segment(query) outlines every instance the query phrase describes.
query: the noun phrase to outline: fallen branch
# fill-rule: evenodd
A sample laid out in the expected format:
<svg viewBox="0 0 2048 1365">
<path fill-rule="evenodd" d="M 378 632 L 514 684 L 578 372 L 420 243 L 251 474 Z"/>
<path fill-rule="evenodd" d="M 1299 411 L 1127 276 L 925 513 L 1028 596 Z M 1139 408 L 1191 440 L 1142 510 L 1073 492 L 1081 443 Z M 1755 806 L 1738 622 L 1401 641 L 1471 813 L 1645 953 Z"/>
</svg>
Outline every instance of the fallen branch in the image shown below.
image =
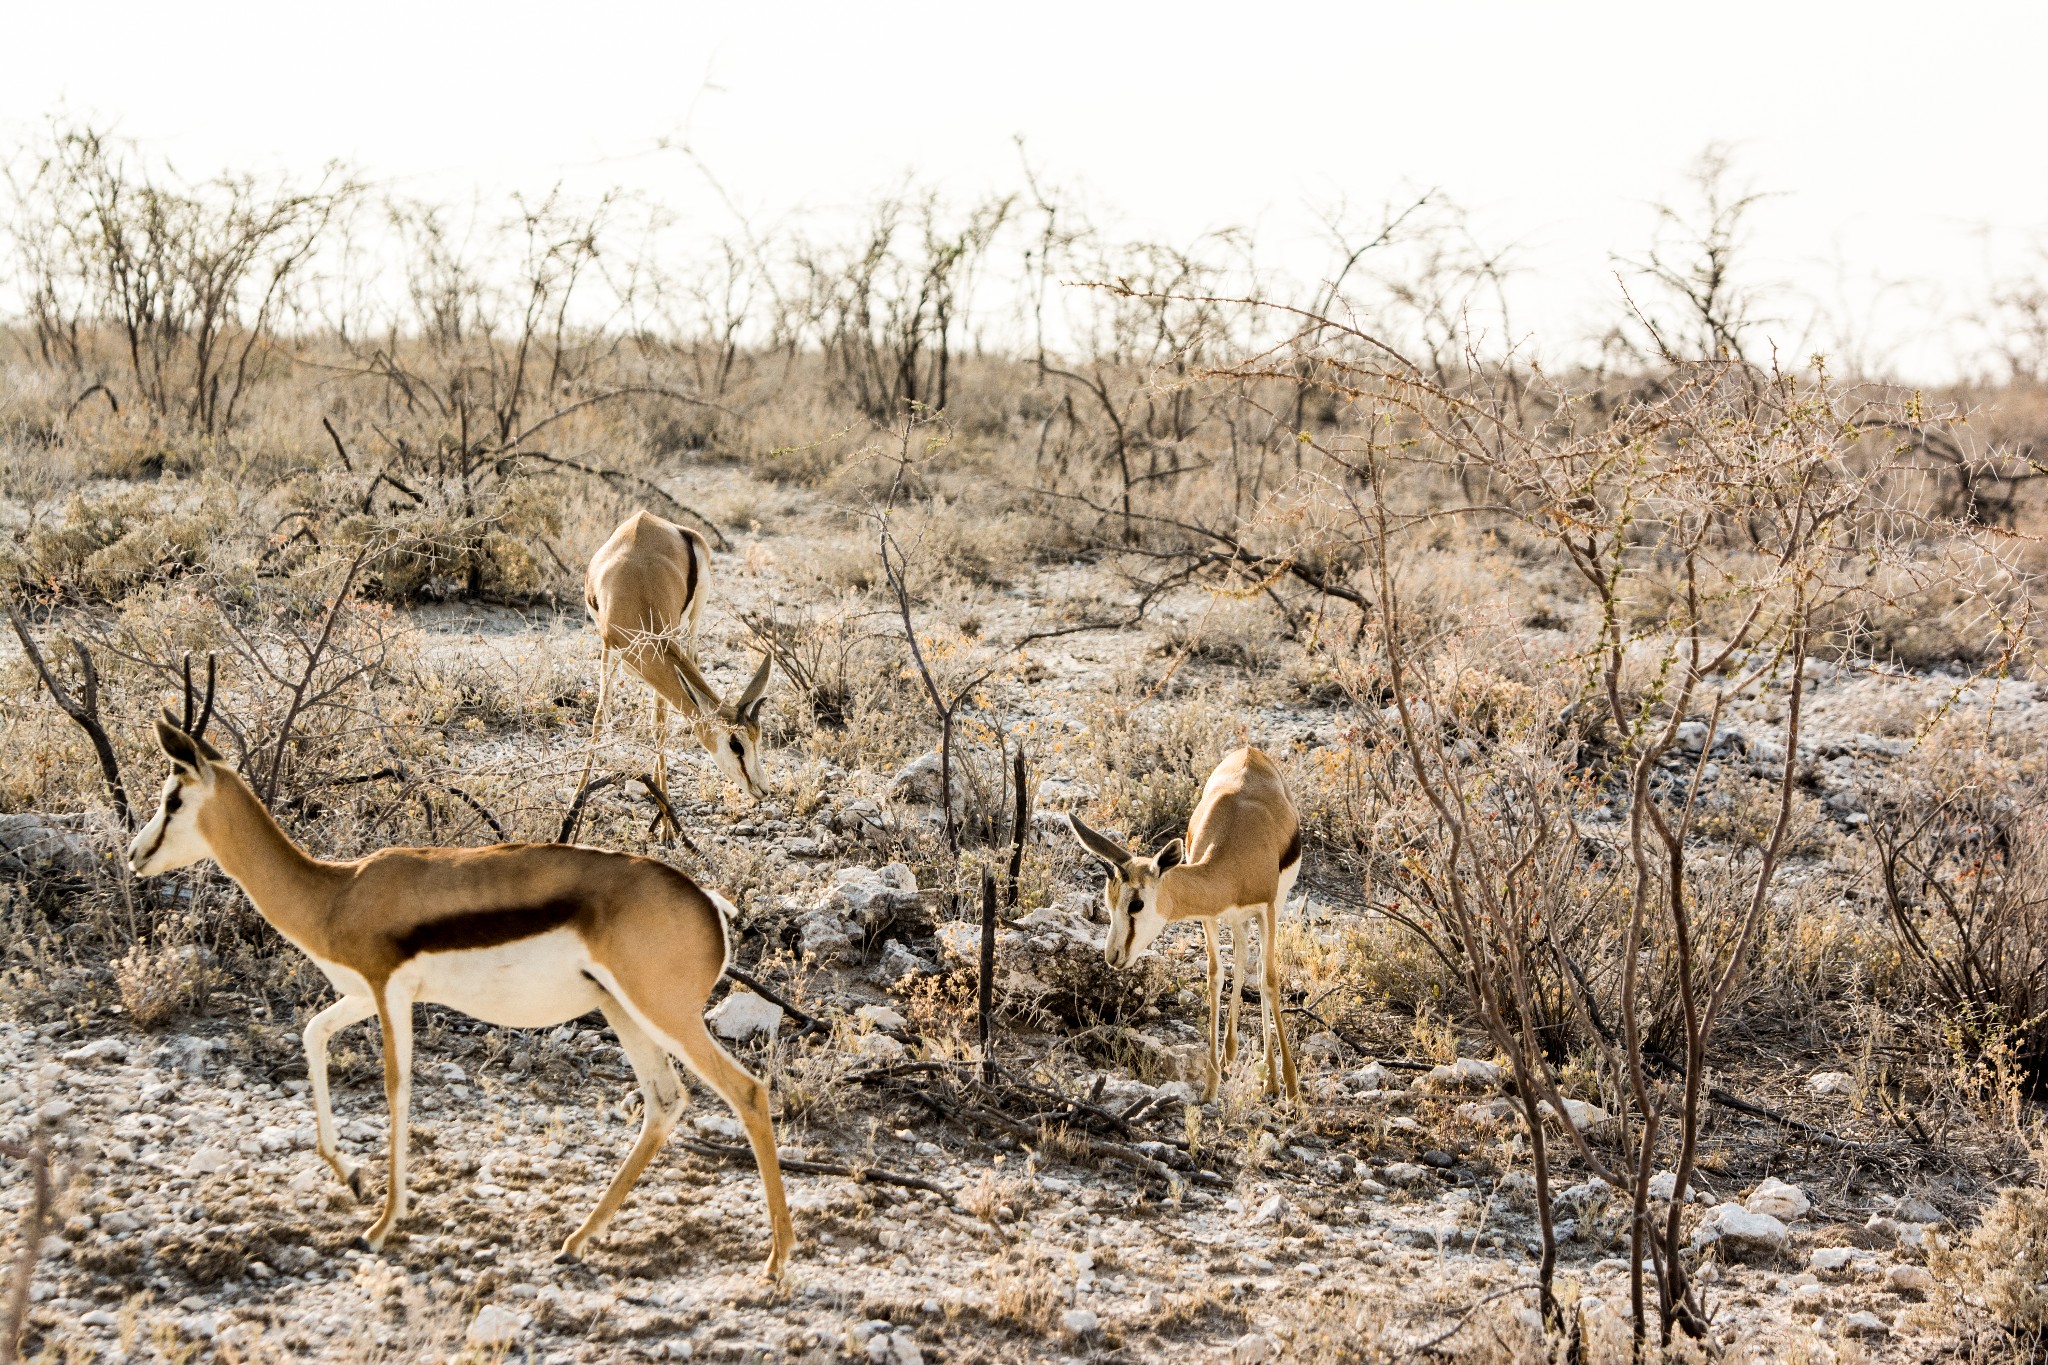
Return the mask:
<svg viewBox="0 0 2048 1365">
<path fill-rule="evenodd" d="M 950 1200 L 952 1194 L 942 1186 L 925 1178 L 880 1168 L 793 1158 L 778 1153 L 778 1164 L 782 1171 L 802 1174 L 840 1176 L 861 1183 L 885 1184 L 933 1193 Z M 734 1162 L 754 1163 L 751 1148 L 678 1137 L 675 1142 L 684 1149 L 699 1155 Z"/>
</svg>

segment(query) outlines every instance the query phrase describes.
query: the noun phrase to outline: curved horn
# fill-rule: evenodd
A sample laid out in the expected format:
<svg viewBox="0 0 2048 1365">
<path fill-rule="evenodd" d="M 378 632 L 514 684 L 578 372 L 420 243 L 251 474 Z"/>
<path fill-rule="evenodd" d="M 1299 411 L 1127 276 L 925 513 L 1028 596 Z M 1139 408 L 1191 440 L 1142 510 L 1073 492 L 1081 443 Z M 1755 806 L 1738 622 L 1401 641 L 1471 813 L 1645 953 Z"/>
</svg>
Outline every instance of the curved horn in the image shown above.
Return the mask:
<svg viewBox="0 0 2048 1365">
<path fill-rule="evenodd" d="M 188 651 L 183 658 L 183 712 L 179 728 L 186 733 L 190 733 L 194 716 L 195 695 L 192 678 L 191 657 Z"/>
<path fill-rule="evenodd" d="M 772 667 L 772 656 L 764 655 L 756 672 L 741 696 L 735 704 L 735 710 L 743 711 L 761 698 L 767 687 Z"/>
<path fill-rule="evenodd" d="M 209 653 L 207 661 L 207 677 L 205 694 L 196 725 L 188 731 L 196 738 L 202 737 L 211 717 L 214 705 L 216 677 L 216 655 Z M 189 675 L 189 655 L 187 665 Z"/>
</svg>

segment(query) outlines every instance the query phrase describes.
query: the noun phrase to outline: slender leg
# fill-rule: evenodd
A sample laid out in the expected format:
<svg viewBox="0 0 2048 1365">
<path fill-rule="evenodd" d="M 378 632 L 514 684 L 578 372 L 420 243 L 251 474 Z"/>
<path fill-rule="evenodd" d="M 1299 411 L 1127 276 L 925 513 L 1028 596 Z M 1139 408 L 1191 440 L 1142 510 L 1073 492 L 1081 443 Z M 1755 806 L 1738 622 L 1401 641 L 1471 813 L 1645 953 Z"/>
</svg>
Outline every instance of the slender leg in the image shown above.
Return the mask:
<svg viewBox="0 0 2048 1365">
<path fill-rule="evenodd" d="M 1214 1098 L 1220 1083 L 1220 1049 L 1221 963 L 1219 952 L 1220 930 L 1215 918 L 1205 918 L 1203 922 L 1207 950 L 1208 1052 L 1203 1099 L 1205 1103 Z"/>
<path fill-rule="evenodd" d="M 670 1002 L 647 1000 L 634 1003 L 651 1014 L 655 1034 L 701 1079 L 726 1101 L 745 1127 L 762 1181 L 771 1222 L 771 1249 L 765 1269 L 770 1278 L 778 1278 L 786 1267 L 794 1237 L 779 1167 L 767 1087 L 738 1064 L 712 1037 L 701 1016 L 677 1010 Z"/>
<path fill-rule="evenodd" d="M 597 1205 L 581 1226 L 565 1240 L 557 1262 L 575 1261 L 586 1243 L 605 1229 L 657 1149 L 673 1129 L 687 1106 L 688 1097 L 666 1052 L 608 993 L 600 1008 L 619 1039 L 640 1083 L 644 1100 L 642 1128 L 638 1139 Z"/>
<path fill-rule="evenodd" d="M 303 1035 L 310 1087 L 316 1116 L 317 1150 L 359 1202 L 368 1197 L 360 1168 L 343 1158 L 338 1150 L 328 1084 L 329 1046 L 333 1034 L 377 1013 L 374 1001 L 367 996 L 344 996 L 312 1017 L 306 1026 Z"/>
<path fill-rule="evenodd" d="M 1240 923 L 1231 927 L 1231 1022 L 1223 1034 L 1223 1071 L 1237 1065 L 1237 1019 L 1245 1007 L 1245 939 L 1252 936 L 1248 929 Z"/>
<path fill-rule="evenodd" d="M 1265 1001 L 1268 1027 L 1267 1048 L 1267 1094 L 1275 1094 L 1283 1083 L 1288 1100 L 1299 1104 L 1300 1088 L 1286 1028 L 1280 978 L 1277 936 L 1277 901 L 1266 904 L 1261 913 L 1260 929 L 1261 935 L 1262 997 Z M 1275 1075 L 1272 1044 L 1278 1038 L 1279 1074 Z"/>
<path fill-rule="evenodd" d="M 654 701 L 655 778 L 666 796 L 668 789 L 666 759 L 666 737 L 668 729 L 668 703 L 657 694 Z"/>
<path fill-rule="evenodd" d="M 601 644 L 600 691 L 593 719 L 590 740 L 586 752 L 586 763 L 578 786 L 579 791 L 588 784 L 596 749 L 599 743 L 605 711 L 607 707 L 612 660 L 610 648 Z"/>
<path fill-rule="evenodd" d="M 378 1012 L 385 1055 L 385 1076 L 389 1118 L 389 1171 L 383 1213 L 363 1239 L 369 1250 L 380 1251 L 396 1223 L 406 1212 L 407 1129 L 412 1077 L 412 1000 L 387 994 Z"/>
</svg>

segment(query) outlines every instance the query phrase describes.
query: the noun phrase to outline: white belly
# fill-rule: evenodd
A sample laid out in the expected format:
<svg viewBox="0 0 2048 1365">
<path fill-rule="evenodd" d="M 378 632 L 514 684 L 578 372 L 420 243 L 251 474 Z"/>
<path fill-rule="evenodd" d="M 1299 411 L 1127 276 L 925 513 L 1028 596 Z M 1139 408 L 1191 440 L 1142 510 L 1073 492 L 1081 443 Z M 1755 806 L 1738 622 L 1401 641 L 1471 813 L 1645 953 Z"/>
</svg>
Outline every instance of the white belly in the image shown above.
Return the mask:
<svg viewBox="0 0 2048 1365">
<path fill-rule="evenodd" d="M 511 943 L 480 949 L 422 954 L 401 968 L 392 978 L 392 994 L 454 1009 L 489 1024 L 514 1027 L 545 1027 L 571 1020 L 599 1006 L 604 994 L 584 972 L 591 965 L 584 944 L 572 929 L 564 928 Z"/>
</svg>

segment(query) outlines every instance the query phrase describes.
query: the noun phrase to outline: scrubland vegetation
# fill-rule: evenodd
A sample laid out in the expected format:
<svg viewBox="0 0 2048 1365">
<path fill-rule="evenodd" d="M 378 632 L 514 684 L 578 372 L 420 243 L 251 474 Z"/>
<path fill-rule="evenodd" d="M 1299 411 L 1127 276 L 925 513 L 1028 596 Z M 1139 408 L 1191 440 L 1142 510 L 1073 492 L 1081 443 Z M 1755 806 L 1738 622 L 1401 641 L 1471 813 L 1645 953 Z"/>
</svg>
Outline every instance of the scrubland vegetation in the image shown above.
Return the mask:
<svg viewBox="0 0 2048 1365">
<path fill-rule="evenodd" d="M 1742 286 L 1743 197 L 1713 159 L 1618 303 L 1615 331 L 1570 364 L 1503 341 L 1500 269 L 1434 196 L 1333 234 L 1328 280 L 1310 291 L 1270 289 L 1231 235 L 1180 246 L 1114 240 L 1039 183 L 986 205 L 901 195 L 844 241 L 769 231 L 669 258 L 629 203 L 522 202 L 476 224 L 354 184 L 186 183 L 101 135 L 70 130 L 16 157 L 7 225 L 21 311 L 0 339 L 0 564 L 18 645 L 1 659 L 8 1087 L 0 1117 L 15 1261 L 49 1287 L 15 1309 L 31 1359 L 681 1358 L 900 1359 L 1236 1359 L 2039 1358 L 2048 1311 L 2040 1104 L 2048 1092 L 2048 697 L 2035 677 L 2048 388 L 2025 288 L 2007 290 L 1984 381 L 1928 392 L 1772 350 Z M 161 777 L 149 721 L 191 657 L 219 660 L 216 740 L 289 830 L 316 854 L 564 837 L 668 858 L 740 906 L 737 961 L 816 1026 L 755 1043 L 791 1153 L 928 1185 L 844 1184 L 798 1208 L 798 1290 L 747 1288 L 758 1208 L 738 1195 L 672 1224 L 724 1171 L 717 1141 L 642 1189 L 607 1250 L 536 1291 L 553 1205 L 475 1204 L 379 1261 L 338 1259 L 358 1214 L 287 1141 L 238 1149 L 234 1115 L 303 1110 L 298 1028 L 329 991 L 213 868 L 137 883 L 117 856 Z M 1199 1060 L 1201 955 L 1191 937 L 1121 975 L 1101 962 L 1098 880 L 1056 817 L 1068 810 L 1148 846 L 1179 833 L 1215 760 L 1249 741 L 1280 763 L 1306 823 L 1305 892 L 1281 931 L 1306 1104 L 1268 1107 L 1248 1055 L 1211 1107 L 1160 1090 Z M 681 838 L 657 838 L 644 692 L 624 689 L 585 788 L 598 650 L 582 619 L 582 564 L 618 521 L 640 507 L 704 531 L 716 550 L 703 663 L 731 691 L 765 651 L 778 665 L 766 729 L 778 795 L 755 808 L 679 745 L 670 772 Z M 595 1028 L 524 1036 L 429 1012 L 419 1049 L 475 1083 L 423 1128 L 423 1203 L 551 1185 L 521 1157 L 627 1140 L 563 1115 L 615 1105 L 627 1072 Z M 65 1069 L 103 1036 L 184 1115 L 169 1138 Z M 1700 1228 L 1768 1176 L 1799 1184 L 1814 1207 L 1760 1247 Z M 986 871 L 1003 898 L 994 1078 L 979 1068 L 973 936 Z M 834 870 L 893 863 L 915 878 L 835 936 Z M 146 1247 L 107 1221 L 155 1198 L 202 1211 Z M 340 1068 L 378 1115 L 374 1036 Z M 462 1333 L 493 1302 L 528 1315 L 502 1342 Z M 341 1326 L 278 1312 L 286 1288 L 344 1309 Z M 228 1159 L 190 1170 L 183 1138 Z"/>
</svg>

